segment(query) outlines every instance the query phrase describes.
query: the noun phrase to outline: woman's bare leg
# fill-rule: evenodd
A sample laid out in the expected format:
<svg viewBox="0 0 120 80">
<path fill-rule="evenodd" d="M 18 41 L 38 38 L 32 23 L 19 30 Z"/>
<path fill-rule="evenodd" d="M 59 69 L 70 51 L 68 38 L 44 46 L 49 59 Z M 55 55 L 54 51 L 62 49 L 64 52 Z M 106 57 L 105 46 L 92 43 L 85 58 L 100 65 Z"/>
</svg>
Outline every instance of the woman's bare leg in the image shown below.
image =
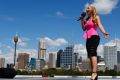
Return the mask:
<svg viewBox="0 0 120 80">
<path fill-rule="evenodd" d="M 90 57 L 91 68 L 92 74 L 91 79 L 93 79 L 94 80 L 97 75 L 97 57 L 95 56 L 91 56 L 93 57 Z"/>
<path fill-rule="evenodd" d="M 92 67 L 90 68 L 92 68 L 92 72 L 97 72 L 97 58 L 98 57 L 95 56 L 91 57 L 91 61 L 92 65 L 91 63 Z"/>
</svg>

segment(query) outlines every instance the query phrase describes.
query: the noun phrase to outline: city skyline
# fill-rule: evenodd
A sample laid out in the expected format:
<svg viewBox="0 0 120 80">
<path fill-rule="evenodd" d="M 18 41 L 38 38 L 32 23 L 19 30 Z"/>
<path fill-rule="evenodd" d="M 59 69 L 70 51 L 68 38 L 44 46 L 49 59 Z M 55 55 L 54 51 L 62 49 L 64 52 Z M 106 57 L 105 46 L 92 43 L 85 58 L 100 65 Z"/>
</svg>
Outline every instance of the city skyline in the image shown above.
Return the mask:
<svg viewBox="0 0 120 80">
<path fill-rule="evenodd" d="M 119 14 L 120 10 L 119 8 L 120 4 L 119 4 L 118 0 L 110 1 L 112 0 L 105 0 L 107 1 L 99 0 L 69 0 L 71 1 L 63 0 L 24 0 L 17 1 L 15 0 L 3 0 L 5 1 L 0 1 L 0 19 L 1 25 L 0 23 L 1 28 L 0 33 L 0 57 L 2 57 L 6 58 L 8 62 L 11 60 L 10 62 L 13 62 L 14 46 L 13 38 L 17 33 L 19 37 L 19 41 L 17 47 L 17 55 L 21 52 L 29 53 L 31 58 L 32 57 L 33 57 L 37 58 L 38 50 L 38 41 L 42 39 L 46 41 L 47 47 L 47 53 L 52 53 L 50 52 L 57 53 L 58 49 L 62 49 L 69 43 L 74 43 L 75 47 L 82 56 L 87 57 L 86 55 L 85 44 L 85 40 L 83 37 L 83 33 L 84 33 L 81 28 L 81 23 L 77 21 L 76 21 L 79 17 L 81 12 L 83 12 L 85 7 L 88 3 L 98 4 L 102 3 L 104 4 L 99 6 L 100 8 L 98 11 L 100 12 L 101 20 L 106 30 L 106 31 L 110 33 L 110 38 L 108 39 L 104 39 L 103 35 L 99 32 L 101 39 L 100 45 L 98 51 L 99 55 L 103 55 L 102 50 L 103 52 L 103 45 L 107 43 L 112 43 L 114 42 L 114 38 L 117 38 L 118 46 L 120 43 L 120 35 L 119 26 L 119 22 L 118 20 L 120 16 Z M 106 7 L 105 8 L 104 10 L 102 6 Z"/>
</svg>

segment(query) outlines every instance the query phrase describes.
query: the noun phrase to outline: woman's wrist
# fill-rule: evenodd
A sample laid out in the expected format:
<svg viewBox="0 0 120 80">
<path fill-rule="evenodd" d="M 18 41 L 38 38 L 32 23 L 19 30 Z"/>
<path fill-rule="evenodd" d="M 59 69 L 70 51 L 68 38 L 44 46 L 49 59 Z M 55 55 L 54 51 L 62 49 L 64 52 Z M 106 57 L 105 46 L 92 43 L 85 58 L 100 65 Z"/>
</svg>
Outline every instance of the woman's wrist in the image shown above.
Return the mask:
<svg viewBox="0 0 120 80">
<path fill-rule="evenodd" d="M 106 32 L 102 33 L 105 35 L 109 35 L 110 34 Z"/>
<path fill-rule="evenodd" d="M 103 32 L 104 36 L 106 33 L 107 32 Z"/>
<path fill-rule="evenodd" d="M 81 19 L 81 22 L 84 23 L 86 21 L 83 19 Z"/>
</svg>

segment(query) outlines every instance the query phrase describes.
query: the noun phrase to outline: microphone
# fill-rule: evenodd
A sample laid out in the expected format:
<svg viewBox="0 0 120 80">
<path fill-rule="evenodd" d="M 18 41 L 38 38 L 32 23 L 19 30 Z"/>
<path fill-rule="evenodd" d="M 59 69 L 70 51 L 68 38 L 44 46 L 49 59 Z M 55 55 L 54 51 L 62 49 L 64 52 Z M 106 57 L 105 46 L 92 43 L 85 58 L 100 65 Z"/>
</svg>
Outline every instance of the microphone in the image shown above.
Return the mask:
<svg viewBox="0 0 120 80">
<path fill-rule="evenodd" d="M 77 21 L 81 20 L 82 17 L 83 19 L 86 15 L 86 12 L 82 12 L 81 15 Z"/>
</svg>

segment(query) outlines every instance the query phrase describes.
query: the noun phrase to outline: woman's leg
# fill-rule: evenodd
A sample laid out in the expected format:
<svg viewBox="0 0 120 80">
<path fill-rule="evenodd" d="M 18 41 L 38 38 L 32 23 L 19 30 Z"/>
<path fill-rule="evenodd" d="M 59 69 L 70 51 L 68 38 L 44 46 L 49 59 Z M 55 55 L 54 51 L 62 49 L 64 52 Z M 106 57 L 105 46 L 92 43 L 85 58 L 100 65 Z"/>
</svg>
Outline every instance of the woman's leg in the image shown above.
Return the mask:
<svg viewBox="0 0 120 80">
<path fill-rule="evenodd" d="M 97 76 L 97 57 L 95 56 L 91 56 L 93 57 L 90 57 L 91 69 L 92 73 L 91 78 L 92 80 L 96 80 L 95 79 Z"/>
<path fill-rule="evenodd" d="M 91 79 L 93 80 L 97 80 L 97 48 L 99 44 L 100 39 L 99 36 L 93 36 L 89 39 L 87 39 L 86 46 L 87 51 L 88 55 L 89 60 L 90 58 L 91 70 L 92 74 Z"/>
<path fill-rule="evenodd" d="M 92 70 L 91 68 L 92 72 L 97 72 L 97 57 L 96 56 L 92 56 L 91 59 L 91 60 L 92 65 L 91 63 L 92 67 L 91 65 Z"/>
<path fill-rule="evenodd" d="M 90 61 L 91 73 L 93 70 L 93 68 L 91 56 L 89 59 Z"/>
</svg>

